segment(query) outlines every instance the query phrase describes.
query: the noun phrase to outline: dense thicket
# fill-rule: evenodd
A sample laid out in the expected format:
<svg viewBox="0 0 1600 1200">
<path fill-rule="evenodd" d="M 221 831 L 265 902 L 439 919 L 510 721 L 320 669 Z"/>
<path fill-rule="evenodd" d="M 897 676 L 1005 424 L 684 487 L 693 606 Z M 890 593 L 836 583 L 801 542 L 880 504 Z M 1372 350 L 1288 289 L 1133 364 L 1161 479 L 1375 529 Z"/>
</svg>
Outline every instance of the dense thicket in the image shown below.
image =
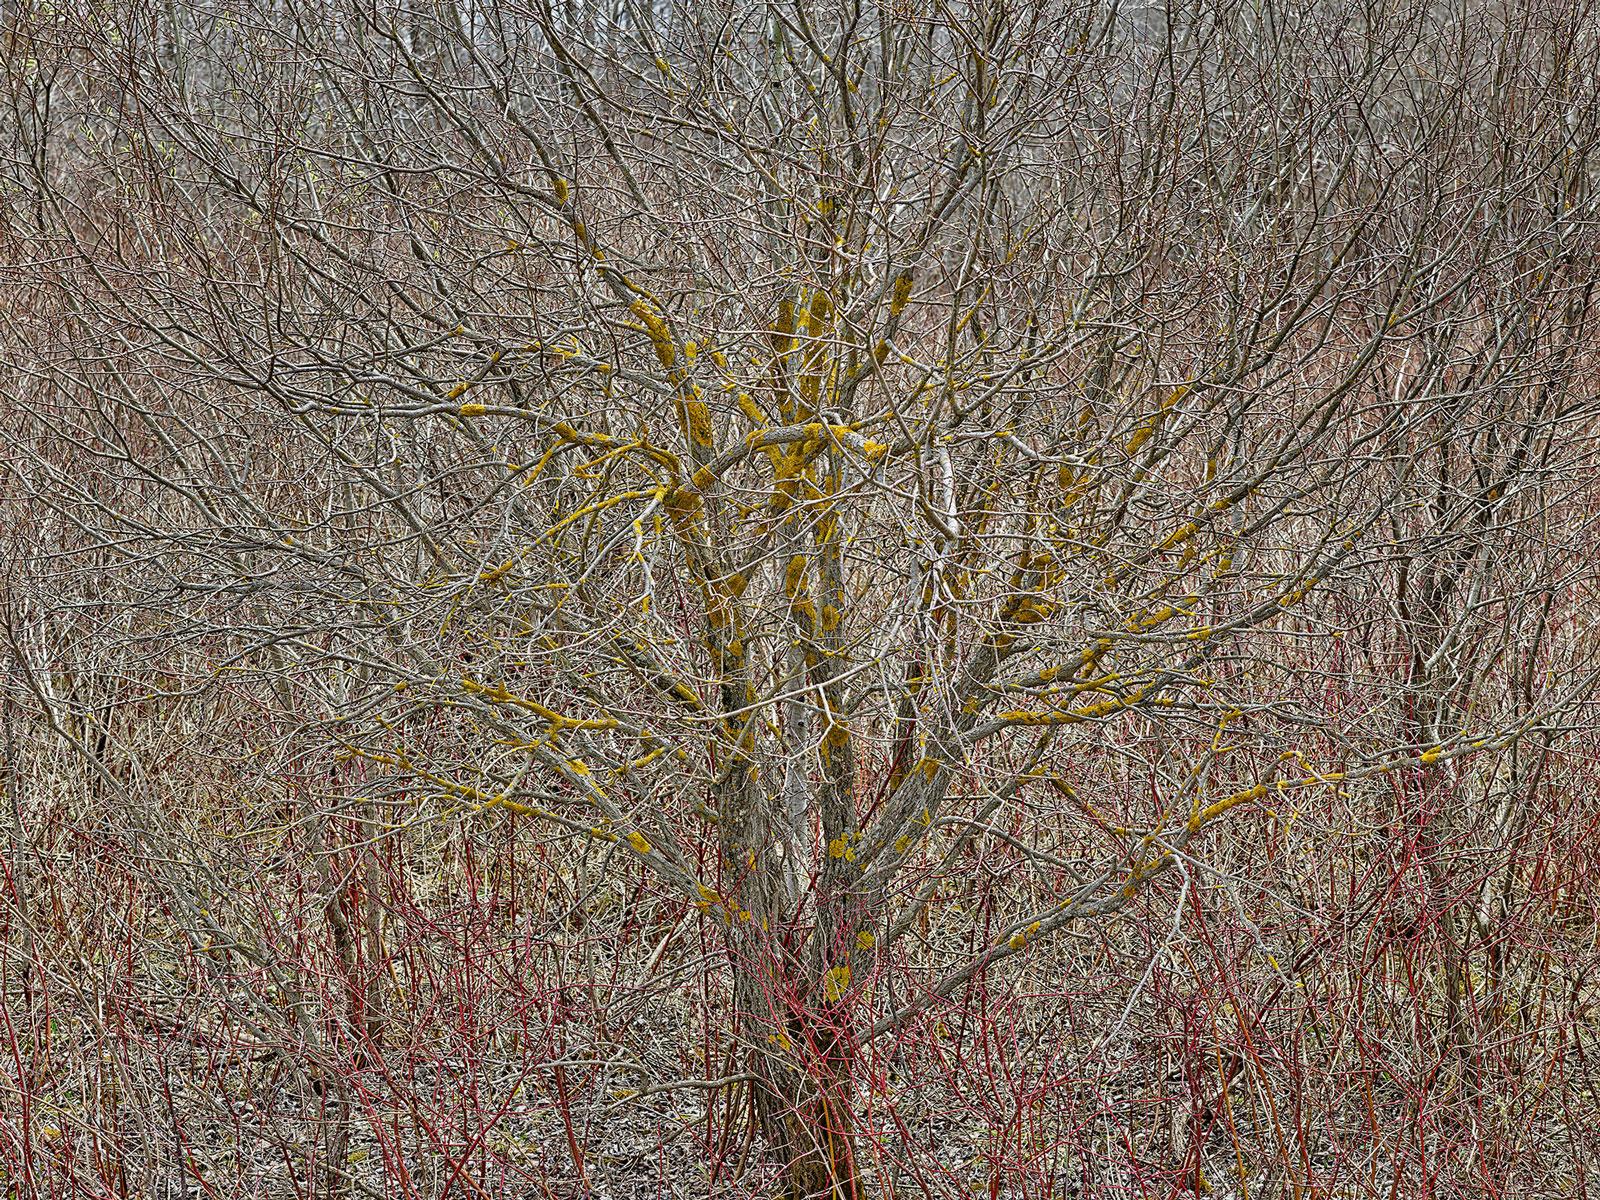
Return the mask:
<svg viewBox="0 0 1600 1200">
<path fill-rule="evenodd" d="M 21 1194 L 957 1196 L 1583 1194 L 1593 1119 L 1595 532 L 1596 18 L 1584 5 L 958 3 L 338 3 L 191 1 L 178 6 L 5 8 L 0 196 L 5 859 L 0 1146 L 8 1183 Z"/>
</svg>

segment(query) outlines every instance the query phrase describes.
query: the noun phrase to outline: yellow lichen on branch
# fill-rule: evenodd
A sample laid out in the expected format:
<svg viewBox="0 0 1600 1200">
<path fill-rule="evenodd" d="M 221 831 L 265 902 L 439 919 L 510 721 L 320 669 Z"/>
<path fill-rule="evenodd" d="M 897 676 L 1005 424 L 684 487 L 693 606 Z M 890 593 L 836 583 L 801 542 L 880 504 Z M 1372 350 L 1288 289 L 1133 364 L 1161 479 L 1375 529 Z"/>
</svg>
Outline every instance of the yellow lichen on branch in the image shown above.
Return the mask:
<svg viewBox="0 0 1600 1200">
<path fill-rule="evenodd" d="M 902 313 L 907 306 L 911 295 L 913 280 L 911 272 L 907 270 L 900 273 L 894 283 L 891 297 L 890 310 L 891 315 L 897 317 Z"/>
<path fill-rule="evenodd" d="M 1022 950 L 1032 938 L 1038 934 L 1042 923 L 1039 921 L 1035 921 L 1012 935 L 1008 943 L 1009 947 L 1013 950 Z"/>
<path fill-rule="evenodd" d="M 640 298 L 630 303 L 630 310 L 639 320 L 654 348 L 658 359 L 663 368 L 670 370 L 674 367 L 677 351 L 666 323 L 650 304 Z"/>
</svg>

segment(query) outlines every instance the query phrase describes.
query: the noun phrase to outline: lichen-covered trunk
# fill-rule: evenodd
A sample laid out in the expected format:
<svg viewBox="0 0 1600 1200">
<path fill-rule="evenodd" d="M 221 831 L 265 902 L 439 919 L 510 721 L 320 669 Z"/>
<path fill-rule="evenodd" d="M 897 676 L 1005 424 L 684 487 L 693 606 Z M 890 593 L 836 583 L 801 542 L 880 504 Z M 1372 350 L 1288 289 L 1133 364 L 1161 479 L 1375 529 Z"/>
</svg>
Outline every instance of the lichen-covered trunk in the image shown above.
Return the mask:
<svg viewBox="0 0 1600 1200">
<path fill-rule="evenodd" d="M 789 1115 L 789 1133 L 786 1146 L 788 1192 L 792 1200 L 863 1200 L 855 1151 L 853 1101 L 848 1086 L 838 1087 L 806 1078 L 804 1085 L 810 1093 L 799 1095 Z"/>
<path fill-rule="evenodd" d="M 749 1021 L 745 1034 L 751 1042 L 749 1064 L 754 1082 L 754 1111 L 769 1160 L 781 1168 L 787 1200 L 864 1200 L 855 1141 L 855 1097 L 850 1065 L 836 1030 L 808 1028 L 804 1016 L 792 1013 L 776 1022 Z M 747 1016 L 770 1010 L 771 995 L 753 977 L 741 976 L 735 988 Z"/>
</svg>

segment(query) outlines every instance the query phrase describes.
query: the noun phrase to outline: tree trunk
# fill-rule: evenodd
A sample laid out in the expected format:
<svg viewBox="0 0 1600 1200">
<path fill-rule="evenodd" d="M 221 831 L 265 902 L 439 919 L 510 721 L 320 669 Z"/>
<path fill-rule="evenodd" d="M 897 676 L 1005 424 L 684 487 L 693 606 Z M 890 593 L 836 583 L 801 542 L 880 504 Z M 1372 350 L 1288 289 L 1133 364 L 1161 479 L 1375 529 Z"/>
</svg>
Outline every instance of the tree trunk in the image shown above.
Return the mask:
<svg viewBox="0 0 1600 1200">
<path fill-rule="evenodd" d="M 808 1069 L 792 1067 L 769 1068 L 757 1094 L 757 1112 L 775 1157 L 783 1163 L 789 1200 L 863 1200 L 854 1135 L 854 1100 L 848 1075 L 840 1061 L 830 1055 L 810 1061 Z"/>
<path fill-rule="evenodd" d="M 749 1066 L 756 1079 L 753 1096 L 755 1121 L 771 1161 L 782 1167 L 788 1200 L 863 1200 L 866 1194 L 861 1185 L 855 1145 L 854 1097 L 849 1059 L 838 1030 L 829 1023 L 814 1022 L 804 1013 L 785 1012 L 776 987 L 769 994 L 756 971 L 739 971 L 735 989 L 749 1046 Z"/>
</svg>

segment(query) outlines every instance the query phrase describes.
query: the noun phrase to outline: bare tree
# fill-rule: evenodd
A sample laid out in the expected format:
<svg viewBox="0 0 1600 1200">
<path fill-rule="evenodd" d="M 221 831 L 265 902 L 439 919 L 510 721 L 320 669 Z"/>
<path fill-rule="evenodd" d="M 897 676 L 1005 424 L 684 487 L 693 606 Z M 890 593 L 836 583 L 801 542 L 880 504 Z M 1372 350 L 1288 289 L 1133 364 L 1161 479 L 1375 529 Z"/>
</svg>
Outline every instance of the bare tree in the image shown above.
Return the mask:
<svg viewBox="0 0 1600 1200">
<path fill-rule="evenodd" d="M 358 1097 L 283 948 L 224 927 L 169 815 L 126 808 L 154 713 L 198 712 L 219 747 L 236 735 L 286 792 L 269 821 L 302 834 L 340 985 L 336 1040 L 379 1063 L 398 984 L 380 905 L 383 848 L 464 812 L 537 830 L 556 877 L 634 879 L 712 938 L 730 990 L 728 1070 L 704 1057 L 707 1090 L 747 1085 L 765 1153 L 795 1196 L 860 1196 L 881 1173 L 882 1132 L 863 1104 L 864 1059 L 1085 924 L 1142 909 L 1172 947 L 1204 888 L 1238 885 L 1224 817 L 1326 810 L 1394 788 L 1441 928 L 1439 1039 L 1473 1069 L 1470 957 L 1519 877 L 1522 788 L 1591 697 L 1589 537 L 1596 29 L 1587 11 L 1460 6 L 1002 4 L 308 5 L 293 1 L 10 16 L 6 115 L 7 479 L 50 538 L 37 562 L 63 597 L 49 620 L 104 669 L 15 634 L 24 704 L 82 764 L 205 954 L 249 962 L 259 991 L 238 1001 L 255 1045 L 299 1045 L 301 1086 L 331 1112 L 324 1187 L 341 1192 Z M 1193 1118 L 1181 1168 L 1192 1187 L 1241 1058 Z M 988 915 L 958 939 L 930 937 L 928 919 L 953 890 Z M 1496 833 L 1484 866 L 1452 867 L 1451 838 L 1487 821 Z M 1121 1039 L 1159 952 L 1092 1044 Z M 224 697 L 253 715 L 231 736 Z"/>
</svg>

